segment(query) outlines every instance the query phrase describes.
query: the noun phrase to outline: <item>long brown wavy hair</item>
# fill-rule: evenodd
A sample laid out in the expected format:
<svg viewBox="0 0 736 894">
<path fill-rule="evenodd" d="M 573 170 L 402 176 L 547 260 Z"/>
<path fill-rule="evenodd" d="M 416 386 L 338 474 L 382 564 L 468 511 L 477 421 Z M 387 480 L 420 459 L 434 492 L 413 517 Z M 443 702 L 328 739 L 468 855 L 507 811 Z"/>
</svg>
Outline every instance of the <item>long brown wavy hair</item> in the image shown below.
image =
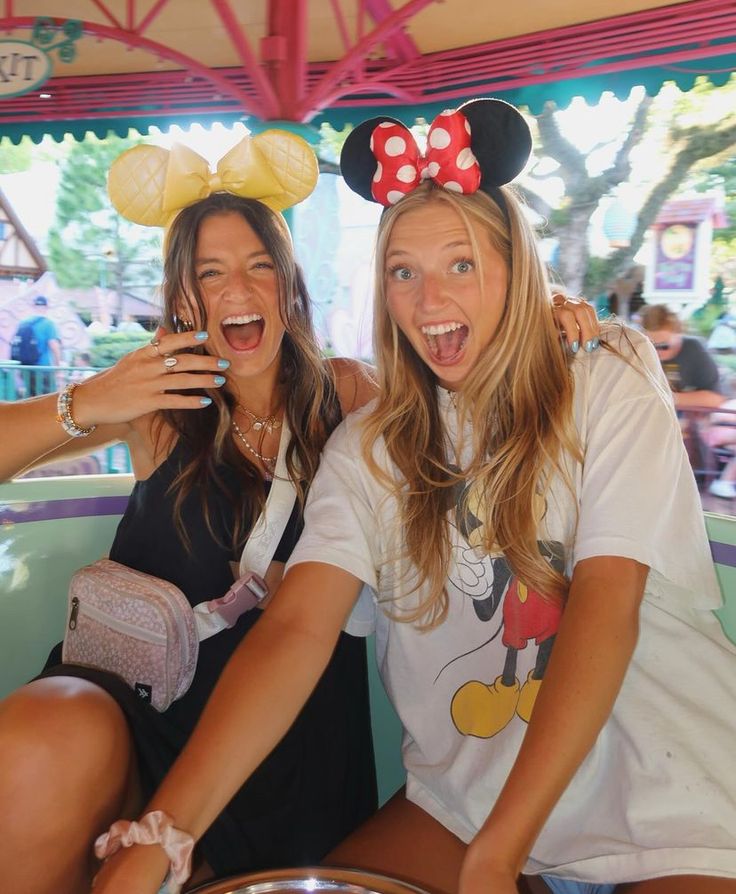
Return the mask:
<svg viewBox="0 0 736 894">
<path fill-rule="evenodd" d="M 579 460 L 581 453 L 572 417 L 573 389 L 569 363 L 553 320 L 551 297 L 533 233 L 511 189 L 502 189 L 505 211 L 483 191 L 465 197 L 426 183 L 383 213 L 377 236 L 374 338 L 380 390 L 378 405 L 368 419 L 362 448 L 368 466 L 392 489 L 399 503 L 405 542 L 404 556 L 418 569 L 417 581 L 428 584 L 428 597 L 413 608 L 393 607 L 393 617 L 427 628 L 439 625 L 449 610 L 446 584 L 450 555 L 449 514 L 458 492 L 467 481 L 473 481 L 473 514 L 482 520 L 482 549 L 489 554 L 503 552 L 517 577 L 551 600 L 564 600 L 569 582 L 541 556 L 537 539 L 540 511 L 555 471 L 571 485 L 563 460 L 565 452 Z M 439 410 L 437 380 L 389 315 L 386 298 L 386 258 L 393 227 L 401 215 L 427 207 L 431 203 L 443 203 L 456 211 L 466 226 L 477 263 L 479 256 L 471 221 L 503 259 L 509 272 L 505 308 L 491 343 L 456 395 L 461 431 L 467 421 L 472 431 L 472 458 L 460 472 L 452 467 L 445 451 L 449 439 Z M 399 470 L 398 479 L 378 468 L 372 447 L 379 436 L 384 438 L 390 458 Z"/>
<path fill-rule="evenodd" d="M 183 210 L 176 218 L 167 235 L 163 283 L 163 326 L 169 331 L 182 331 L 186 317 L 193 315 L 199 328 L 207 329 L 207 312 L 194 267 L 198 234 L 203 221 L 217 214 L 238 213 L 259 237 L 274 263 L 278 284 L 280 315 L 286 330 L 282 341 L 278 385 L 291 433 L 286 455 L 288 474 L 296 486 L 299 501 L 303 505 L 307 489 L 314 476 L 325 441 L 340 417 L 333 376 L 322 358 L 313 325 L 311 305 L 301 270 L 295 260 L 290 234 L 283 217 L 256 200 L 245 199 L 225 193 L 217 193 Z M 233 507 L 235 521 L 231 539 L 234 552 L 243 544 L 264 507 L 266 494 L 262 471 L 236 448 L 232 436 L 232 413 L 236 402 L 229 393 L 213 388 L 205 392 L 214 402 L 202 411 L 162 411 L 160 416 L 186 444 L 192 458 L 170 486 L 175 494 L 175 524 L 185 544 L 190 543 L 181 516 L 183 502 L 195 488 L 199 489 L 207 527 L 215 538 L 207 495 L 219 489 Z M 234 493 L 226 486 L 218 469 L 225 465 L 235 470 L 242 486 Z"/>
</svg>

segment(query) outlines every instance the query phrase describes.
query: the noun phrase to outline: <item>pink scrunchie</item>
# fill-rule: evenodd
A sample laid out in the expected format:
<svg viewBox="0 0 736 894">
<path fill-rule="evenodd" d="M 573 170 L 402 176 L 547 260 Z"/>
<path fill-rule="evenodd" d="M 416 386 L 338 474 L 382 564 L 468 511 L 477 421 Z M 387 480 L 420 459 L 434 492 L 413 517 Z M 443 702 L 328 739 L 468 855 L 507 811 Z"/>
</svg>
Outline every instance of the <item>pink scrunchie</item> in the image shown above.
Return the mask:
<svg viewBox="0 0 736 894">
<path fill-rule="evenodd" d="M 124 820 L 119 820 L 112 824 L 109 831 L 99 836 L 95 842 L 94 849 L 96 857 L 101 860 L 114 854 L 119 850 L 137 844 L 151 845 L 156 844 L 160 845 L 168 857 L 171 864 L 170 877 L 180 886 L 189 878 L 191 870 L 191 858 L 194 845 L 194 841 L 191 835 L 174 827 L 172 818 L 163 811 L 157 810 L 145 814 L 139 822 Z"/>
</svg>

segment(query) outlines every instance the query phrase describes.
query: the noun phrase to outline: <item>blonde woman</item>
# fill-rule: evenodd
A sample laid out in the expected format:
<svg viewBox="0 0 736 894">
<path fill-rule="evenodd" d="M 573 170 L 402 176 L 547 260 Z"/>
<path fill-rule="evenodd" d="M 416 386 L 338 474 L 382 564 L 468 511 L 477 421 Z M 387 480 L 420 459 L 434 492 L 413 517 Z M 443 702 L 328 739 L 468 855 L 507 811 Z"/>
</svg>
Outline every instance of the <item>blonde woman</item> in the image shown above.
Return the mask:
<svg viewBox="0 0 736 894">
<path fill-rule="evenodd" d="M 572 894 L 736 891 L 736 793 L 731 751 L 736 732 L 736 652 L 711 612 L 720 602 L 695 485 L 683 448 L 672 400 L 653 350 L 642 335 L 609 326 L 606 350 L 564 357 L 558 350 L 550 298 L 530 228 L 506 183 L 524 167 L 530 143 L 527 127 L 513 107 L 488 99 L 441 116 L 430 131 L 428 156 L 419 155 L 407 130 L 390 119 L 372 120 L 354 131 L 343 151 L 343 172 L 355 191 L 387 203 L 378 234 L 375 333 L 381 392 L 376 402 L 346 419 L 327 445 L 308 500 L 305 529 L 274 601 L 226 669 L 188 746 L 148 806 L 183 845 L 125 847 L 138 824 L 119 824 L 97 844 L 100 855 L 113 854 L 98 876 L 96 894 L 154 893 L 170 867 L 171 891 L 186 876 L 183 843 L 201 837 L 221 806 L 287 730 L 328 660 L 339 631 L 375 628 L 379 668 L 405 730 L 406 788 L 327 859 L 393 874 L 436 892 L 511 894 L 519 889 Z M 355 605 L 363 582 L 376 594 L 371 605 Z"/>
</svg>

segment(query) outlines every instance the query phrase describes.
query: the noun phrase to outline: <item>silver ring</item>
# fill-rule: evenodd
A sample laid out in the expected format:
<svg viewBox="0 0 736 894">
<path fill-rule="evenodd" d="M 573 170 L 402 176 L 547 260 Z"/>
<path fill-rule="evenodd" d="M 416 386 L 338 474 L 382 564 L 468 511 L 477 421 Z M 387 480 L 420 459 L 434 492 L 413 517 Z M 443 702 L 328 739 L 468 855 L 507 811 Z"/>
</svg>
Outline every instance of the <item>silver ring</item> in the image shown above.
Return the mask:
<svg viewBox="0 0 736 894">
<path fill-rule="evenodd" d="M 170 355 L 166 355 L 163 359 L 164 366 L 166 372 L 170 372 L 178 363 L 178 358 L 174 356 Z"/>
</svg>

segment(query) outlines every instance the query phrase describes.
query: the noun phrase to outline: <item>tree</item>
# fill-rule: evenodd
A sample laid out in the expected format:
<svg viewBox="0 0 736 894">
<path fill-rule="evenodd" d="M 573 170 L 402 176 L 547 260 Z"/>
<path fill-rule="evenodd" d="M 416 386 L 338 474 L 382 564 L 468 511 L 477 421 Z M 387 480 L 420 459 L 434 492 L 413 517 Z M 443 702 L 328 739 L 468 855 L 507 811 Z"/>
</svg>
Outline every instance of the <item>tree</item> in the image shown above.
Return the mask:
<svg viewBox="0 0 736 894">
<path fill-rule="evenodd" d="M 654 98 L 644 95 L 635 108 L 627 131 L 621 138 L 611 164 L 601 173 L 589 175 L 587 165 L 588 155 L 577 148 L 563 135 L 558 113 L 550 103 L 537 118 L 537 162 L 555 160 L 555 174 L 564 183 L 565 195 L 557 208 L 553 207 L 535 192 L 534 182 L 541 179 L 533 167 L 525 192 L 530 205 L 547 219 L 549 233 L 557 238 L 559 246 L 558 271 L 568 289 L 594 295 L 605 289 L 608 283 L 628 269 L 664 202 L 687 183 L 694 169 L 707 161 L 720 160 L 736 148 L 736 114 L 733 110 L 736 93 L 736 81 L 732 79 L 726 86 L 717 88 L 708 83 L 699 84 L 686 94 L 681 94 L 674 102 L 667 90 Z M 660 178 L 641 183 L 642 200 L 629 246 L 618 248 L 607 257 L 592 264 L 587 236 L 591 217 L 603 199 L 614 195 L 617 188 L 632 177 L 634 150 L 659 140 L 661 144 Z M 730 110 L 722 111 L 724 97 L 730 101 Z"/>
<path fill-rule="evenodd" d="M 88 135 L 84 141 L 73 144 L 62 166 L 57 198 L 55 223 L 49 233 L 50 265 L 60 285 L 64 287 L 90 287 L 98 285 L 114 289 L 118 295 L 118 319 L 122 319 L 125 293 L 143 286 L 147 291 L 160 281 L 160 232 L 146 230 L 121 218 L 110 202 L 106 188 L 107 173 L 113 160 L 123 151 L 141 142 L 141 137 L 123 139 L 111 136 L 101 140 Z"/>
</svg>

